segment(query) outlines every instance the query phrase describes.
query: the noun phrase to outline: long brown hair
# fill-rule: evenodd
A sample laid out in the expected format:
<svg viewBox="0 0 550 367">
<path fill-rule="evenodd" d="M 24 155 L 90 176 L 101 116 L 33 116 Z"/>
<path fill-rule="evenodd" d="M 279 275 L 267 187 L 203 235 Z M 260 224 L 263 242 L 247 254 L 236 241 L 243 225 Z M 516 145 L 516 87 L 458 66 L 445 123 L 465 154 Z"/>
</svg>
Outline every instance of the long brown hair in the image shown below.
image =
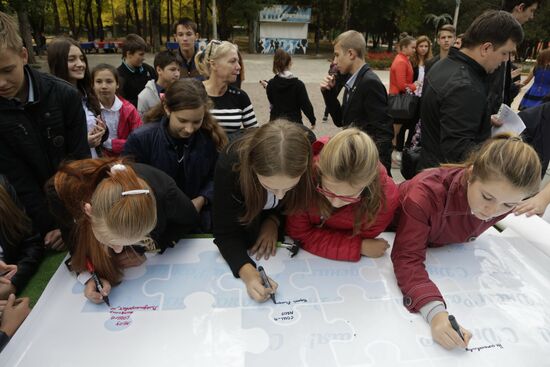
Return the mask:
<svg viewBox="0 0 550 367">
<path fill-rule="evenodd" d="M 283 119 L 273 121 L 249 132 L 242 138 L 234 142 L 230 147 L 236 149 L 240 161 L 233 169 L 239 173 L 240 185 L 246 205 L 246 210 L 240 221 L 245 224 L 251 223 L 264 207 L 267 197 L 267 193 L 258 180 L 257 175 L 267 176 L 284 175 L 292 178 L 300 177 L 298 184 L 286 194 L 282 201 L 286 213 L 292 213 L 298 210 L 307 208 L 313 191 L 313 186 L 311 174 L 311 167 L 312 157 L 311 144 L 307 137 L 307 132 L 295 123 Z"/>
<path fill-rule="evenodd" d="M 165 108 L 172 112 L 189 109 L 196 109 L 204 106 L 205 112 L 201 127 L 212 139 L 220 152 L 228 143 L 228 139 L 226 134 L 209 111 L 213 106 L 202 83 L 195 79 L 187 78 L 174 82 L 166 91 L 163 101 L 146 113 L 144 117 L 146 122 L 158 121 L 161 117 L 168 117 L 166 113 Z"/>
<path fill-rule="evenodd" d="M 65 207 L 75 220 L 75 224 L 71 236 L 73 250 L 71 263 L 73 270 L 78 272 L 86 270 L 86 260 L 90 259 L 99 275 L 114 284 L 120 282 L 122 275 L 122 270 L 118 267 L 113 255 L 113 251 L 98 241 L 94 234 L 94 230 L 104 233 L 113 233 L 122 238 L 134 239 L 135 238 L 143 239 L 155 228 L 157 215 L 155 197 L 149 185 L 142 179 L 138 177 L 133 169 L 124 161 L 118 158 L 101 158 L 99 159 L 87 159 L 71 162 L 62 166 L 54 178 L 55 189 Z M 149 194 L 121 195 L 125 191 L 143 189 L 149 190 Z M 90 203 L 92 207 L 91 217 L 84 213 L 84 203 Z"/>
<path fill-rule="evenodd" d="M 523 141 L 516 135 L 508 133 L 498 134 L 486 141 L 479 149 L 472 152 L 467 160 L 458 164 L 447 164 L 442 166 L 453 168 L 467 168 L 472 167 L 472 171 L 471 175 L 466 174 L 463 180 L 468 180 L 472 181 L 479 180 L 484 181 L 505 179 L 516 188 L 526 190 L 528 194 L 534 194 L 539 191 L 541 179 L 540 175 L 541 169 L 541 164 L 538 155 L 532 147 Z"/>
<path fill-rule="evenodd" d="M 419 66 L 421 62 L 421 60 L 425 66 L 427 60 L 429 60 L 433 58 L 432 47 L 432 43 L 428 36 L 422 35 L 417 38 L 416 39 L 416 46 L 417 48 L 411 59 L 412 65 L 415 67 Z M 418 46 L 422 43 L 427 43 L 428 45 L 428 53 L 424 56 L 422 61 L 421 59 L 420 55 L 418 53 Z"/>
<path fill-rule="evenodd" d="M 365 133 L 355 128 L 349 128 L 338 133 L 322 148 L 316 168 L 320 183 L 324 175 L 338 181 L 345 182 L 353 186 L 366 185 L 361 194 L 360 204 L 356 206 L 353 232 L 354 236 L 361 231 L 362 226 L 368 226 L 375 221 L 379 211 L 385 204 L 385 197 L 382 193 L 380 178 L 379 157 L 376 145 L 372 139 Z M 320 214 L 326 218 L 330 216 L 334 209 L 324 195 L 317 193 L 316 198 Z"/>
<path fill-rule="evenodd" d="M 77 88 L 84 98 L 85 96 L 88 109 L 96 115 L 102 114 L 99 101 L 92 89 L 92 80 L 89 68 L 89 64 L 85 53 L 78 42 L 69 38 L 61 37 L 55 39 L 48 47 L 48 65 L 51 73 L 56 76 L 64 80 L 69 81 L 68 61 L 68 56 L 71 46 L 74 46 L 78 48 L 83 56 L 84 62 L 86 65 L 86 69 L 84 72 L 84 78 L 77 81 Z"/>
<path fill-rule="evenodd" d="M 17 246 L 20 241 L 26 236 L 30 234 L 32 229 L 32 222 L 22 209 L 19 208 L 10 195 L 2 183 L 2 180 L 0 176 L 0 234 L 7 242 L 11 246 Z"/>
</svg>

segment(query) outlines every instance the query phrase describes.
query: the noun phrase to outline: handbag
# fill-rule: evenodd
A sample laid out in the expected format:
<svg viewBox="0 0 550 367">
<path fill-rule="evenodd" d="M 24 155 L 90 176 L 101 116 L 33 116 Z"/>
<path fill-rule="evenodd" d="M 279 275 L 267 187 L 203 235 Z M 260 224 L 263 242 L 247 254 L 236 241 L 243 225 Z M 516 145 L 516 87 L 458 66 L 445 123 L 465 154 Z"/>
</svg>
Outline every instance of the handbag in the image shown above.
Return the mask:
<svg viewBox="0 0 550 367">
<path fill-rule="evenodd" d="M 398 120 L 407 120 L 414 119 L 417 115 L 419 104 L 419 97 L 411 93 L 405 93 L 394 95 L 389 95 L 388 100 L 388 113 L 393 119 Z"/>
<path fill-rule="evenodd" d="M 418 172 L 418 165 L 422 148 L 420 144 L 421 130 L 421 120 L 419 120 L 416 125 L 414 130 L 414 134 L 410 145 L 403 148 L 401 164 L 400 172 L 405 179 L 408 180 L 414 177 Z"/>
</svg>

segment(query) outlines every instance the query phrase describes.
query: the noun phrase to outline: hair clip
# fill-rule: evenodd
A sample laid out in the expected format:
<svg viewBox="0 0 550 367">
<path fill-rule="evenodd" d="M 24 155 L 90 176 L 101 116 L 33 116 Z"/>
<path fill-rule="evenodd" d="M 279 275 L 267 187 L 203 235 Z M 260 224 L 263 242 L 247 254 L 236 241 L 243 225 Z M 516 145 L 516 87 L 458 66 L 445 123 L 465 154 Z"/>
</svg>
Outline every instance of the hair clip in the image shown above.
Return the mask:
<svg viewBox="0 0 550 367">
<path fill-rule="evenodd" d="M 149 194 L 149 190 L 147 189 L 137 189 L 135 190 L 130 190 L 122 192 L 122 196 L 136 195 L 145 194 Z"/>
<path fill-rule="evenodd" d="M 115 174 L 117 170 L 118 171 L 125 171 L 127 169 L 126 166 L 120 163 L 119 163 L 112 165 L 110 170 L 111 174 Z"/>
</svg>

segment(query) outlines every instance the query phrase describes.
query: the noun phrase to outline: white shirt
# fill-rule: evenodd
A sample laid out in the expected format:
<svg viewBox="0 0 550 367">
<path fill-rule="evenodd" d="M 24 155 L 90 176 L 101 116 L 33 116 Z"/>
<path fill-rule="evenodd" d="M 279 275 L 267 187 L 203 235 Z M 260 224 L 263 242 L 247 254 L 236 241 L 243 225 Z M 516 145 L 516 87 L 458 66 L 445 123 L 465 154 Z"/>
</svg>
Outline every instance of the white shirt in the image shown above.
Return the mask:
<svg viewBox="0 0 550 367">
<path fill-rule="evenodd" d="M 109 137 L 103 144 L 104 147 L 108 149 L 112 149 L 112 139 L 117 139 L 118 135 L 117 134 L 120 114 L 120 110 L 122 106 L 122 102 L 115 94 L 115 99 L 113 105 L 109 108 L 104 107 L 101 103 L 101 113 L 103 120 L 106 124 L 109 130 Z"/>
<path fill-rule="evenodd" d="M 275 208 L 278 205 L 279 201 L 275 195 L 271 192 L 266 190 L 267 191 L 267 195 L 266 202 L 264 206 L 263 210 L 267 210 Z"/>
<path fill-rule="evenodd" d="M 417 80 L 421 82 L 421 84 L 417 86 L 416 90 L 415 91 L 415 95 L 420 96 L 422 95 L 422 91 L 423 83 L 425 75 L 425 66 L 418 66 L 418 76 Z"/>
</svg>

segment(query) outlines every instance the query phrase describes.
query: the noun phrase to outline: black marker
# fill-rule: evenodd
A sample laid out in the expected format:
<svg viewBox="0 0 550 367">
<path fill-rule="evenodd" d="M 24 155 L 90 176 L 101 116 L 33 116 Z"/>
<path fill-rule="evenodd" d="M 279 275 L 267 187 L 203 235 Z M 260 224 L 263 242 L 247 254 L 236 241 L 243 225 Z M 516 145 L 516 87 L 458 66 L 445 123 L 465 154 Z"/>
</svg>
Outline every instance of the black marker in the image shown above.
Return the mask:
<svg viewBox="0 0 550 367">
<path fill-rule="evenodd" d="M 263 267 L 259 265 L 258 270 L 259 272 L 261 277 L 264 284 L 263 284 L 265 288 L 268 288 L 272 290 L 272 288 L 268 278 Z M 273 293 L 272 292 L 270 296 L 274 304 L 275 303 L 276 303 L 275 297 Z"/>
<path fill-rule="evenodd" d="M 453 315 L 449 315 L 448 318 L 450 323 L 452 327 L 457 333 L 463 341 L 465 341 L 464 338 L 463 334 L 461 333 L 460 328 L 457 322 L 455 317 Z"/>
</svg>

